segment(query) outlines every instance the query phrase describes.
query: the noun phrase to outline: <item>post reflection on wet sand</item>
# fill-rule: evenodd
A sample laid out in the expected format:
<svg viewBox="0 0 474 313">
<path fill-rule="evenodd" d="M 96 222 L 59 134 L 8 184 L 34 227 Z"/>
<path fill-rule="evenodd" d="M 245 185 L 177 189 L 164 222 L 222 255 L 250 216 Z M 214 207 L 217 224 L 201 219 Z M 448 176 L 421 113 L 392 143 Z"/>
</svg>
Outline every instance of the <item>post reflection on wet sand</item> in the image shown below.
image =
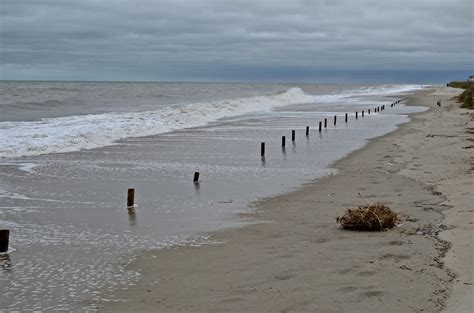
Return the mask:
<svg viewBox="0 0 474 313">
<path fill-rule="evenodd" d="M 10 271 L 11 273 L 13 268 L 11 259 L 8 253 L 3 253 L 5 254 L 0 254 L 0 266 L 4 272 L 9 273 Z"/>
<path fill-rule="evenodd" d="M 131 228 L 136 228 L 137 224 L 137 221 L 135 209 L 134 207 L 129 207 L 127 208 L 128 212 L 129 223 Z"/>
</svg>

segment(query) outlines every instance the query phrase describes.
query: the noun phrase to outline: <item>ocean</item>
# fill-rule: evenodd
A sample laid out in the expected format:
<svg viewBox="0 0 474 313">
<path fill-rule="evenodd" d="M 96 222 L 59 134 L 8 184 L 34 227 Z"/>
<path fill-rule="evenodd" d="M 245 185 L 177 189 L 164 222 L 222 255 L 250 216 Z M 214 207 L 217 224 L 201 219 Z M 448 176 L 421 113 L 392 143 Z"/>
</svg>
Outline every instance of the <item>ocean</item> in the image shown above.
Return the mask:
<svg viewBox="0 0 474 313">
<path fill-rule="evenodd" d="M 96 304 L 104 301 L 103 292 L 133 285 L 140 275 L 125 268 L 129 261 L 145 249 L 214 244 L 209 232 L 254 222 L 245 218 L 241 213 L 252 211 L 261 199 L 292 191 L 312 180 L 337 173 L 333 163 L 366 144 L 368 140 L 395 130 L 397 125 L 409 121 L 408 115 L 426 108 L 389 104 L 422 87 L 418 85 L 326 85 L 300 84 L 79 82 L 5 82 L 0 82 L 0 228 L 11 229 L 10 251 L 0 255 L 0 308 L 8 310 L 94 310 Z M 130 211 L 126 206 L 127 188 L 136 188 L 135 209 Z M 320 132 L 317 126 L 326 118 L 329 125 Z M 193 184 L 193 172 L 200 172 L 200 183 Z M 265 157 L 259 154 L 262 141 L 266 146 Z M 374 109 L 382 105 L 387 109 L 376 113 Z M 286 136 L 286 148 L 281 147 L 282 136 Z M 290 140 L 293 129 L 296 135 L 295 141 Z M 306 126 L 310 127 L 306 137 Z"/>
</svg>

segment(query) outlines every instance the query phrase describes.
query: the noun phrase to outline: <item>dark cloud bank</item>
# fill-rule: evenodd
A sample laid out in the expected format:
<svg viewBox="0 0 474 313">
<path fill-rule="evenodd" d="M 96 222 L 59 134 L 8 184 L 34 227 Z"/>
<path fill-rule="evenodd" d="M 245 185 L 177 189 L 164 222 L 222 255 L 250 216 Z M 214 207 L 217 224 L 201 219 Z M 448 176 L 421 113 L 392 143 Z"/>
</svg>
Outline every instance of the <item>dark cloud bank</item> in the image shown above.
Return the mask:
<svg viewBox="0 0 474 313">
<path fill-rule="evenodd" d="M 139 1 L 87 0 L 0 0 L 1 79 L 82 80 L 247 81 L 293 81 L 346 82 L 350 81 L 437 82 L 463 78 L 473 72 L 474 64 L 472 0 L 396 0 L 388 1 L 356 0 L 291 0 L 212 0 L 143 0 Z"/>
</svg>

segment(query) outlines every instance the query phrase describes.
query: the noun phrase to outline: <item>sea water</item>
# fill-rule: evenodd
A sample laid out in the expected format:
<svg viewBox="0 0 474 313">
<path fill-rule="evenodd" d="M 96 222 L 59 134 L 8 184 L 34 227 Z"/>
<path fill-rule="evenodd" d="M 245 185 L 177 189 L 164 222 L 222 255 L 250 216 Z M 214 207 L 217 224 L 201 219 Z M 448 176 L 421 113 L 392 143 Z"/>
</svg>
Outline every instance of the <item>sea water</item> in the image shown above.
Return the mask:
<svg viewBox="0 0 474 313">
<path fill-rule="evenodd" d="M 128 287 L 140 277 L 124 267 L 134 255 L 145 249 L 190 245 L 213 244 L 208 232 L 249 223 L 238 214 L 252 209 L 257 200 L 291 191 L 312 180 L 338 172 L 332 163 L 364 145 L 368 139 L 386 134 L 408 119 L 407 114 L 424 110 L 399 104 L 391 108 L 390 103 L 419 88 L 413 85 L 353 85 L 182 83 L 0 82 L 0 228 L 11 229 L 10 253 L 0 255 L 0 286 L 3 292 L 0 298 L 0 308 L 10 310 L 62 310 L 93 309 L 103 298 L 104 291 Z M 127 188 L 136 188 L 136 208 L 130 212 L 126 206 Z M 319 133 L 318 126 L 326 117 L 329 126 Z M 200 172 L 200 183 L 194 184 L 192 180 L 195 171 Z M 260 142 L 266 143 L 265 157 L 260 156 Z M 386 110 L 375 113 L 374 108 L 385 104 Z M 286 136 L 286 148 L 281 147 L 281 136 Z M 291 130 L 296 130 L 296 141 L 291 141 Z M 310 126 L 310 135 L 306 136 L 305 127 Z M 348 112 L 348 123 L 343 121 Z M 365 109 L 365 118 L 359 113 Z"/>
</svg>

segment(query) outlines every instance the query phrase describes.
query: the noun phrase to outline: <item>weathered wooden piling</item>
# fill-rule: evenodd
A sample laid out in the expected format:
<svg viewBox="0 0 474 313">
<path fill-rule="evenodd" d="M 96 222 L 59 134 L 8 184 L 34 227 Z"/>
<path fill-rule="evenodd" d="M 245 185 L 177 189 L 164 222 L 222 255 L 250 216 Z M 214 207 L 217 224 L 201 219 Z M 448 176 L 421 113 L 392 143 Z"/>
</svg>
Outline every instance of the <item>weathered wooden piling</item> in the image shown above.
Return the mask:
<svg viewBox="0 0 474 313">
<path fill-rule="evenodd" d="M 364 110 L 362 110 L 362 117 L 364 117 Z"/>
<path fill-rule="evenodd" d="M 322 130 L 322 123 L 320 120 L 319 125 L 319 132 L 323 131 Z"/>
<path fill-rule="evenodd" d="M 324 127 L 327 128 L 327 118 L 325 118 L 324 121 Z"/>
<path fill-rule="evenodd" d="M 368 113 L 370 116 L 370 109 L 368 109 Z"/>
<path fill-rule="evenodd" d="M 197 183 L 199 182 L 199 178 L 200 174 L 199 172 L 195 172 L 194 175 L 193 179 L 193 183 Z"/>
<path fill-rule="evenodd" d="M 306 136 L 309 136 L 309 126 L 306 126 Z"/>
<path fill-rule="evenodd" d="M 292 130 L 292 140 L 294 143 L 295 139 L 295 130 Z"/>
<path fill-rule="evenodd" d="M 282 144 L 283 149 L 286 145 L 286 137 L 284 136 L 282 136 L 282 142 L 281 140 Z"/>
<path fill-rule="evenodd" d="M 349 122 L 348 121 L 348 113 L 345 113 L 345 123 Z"/>
<path fill-rule="evenodd" d="M 261 142 L 261 156 L 264 156 L 265 154 L 265 142 Z"/>
<path fill-rule="evenodd" d="M 356 110 L 355 116 L 357 120 L 358 118 L 358 112 Z"/>
<path fill-rule="evenodd" d="M 334 114 L 334 126 L 336 126 L 337 118 L 336 114 L 335 116 Z"/>
<path fill-rule="evenodd" d="M 134 205 L 135 190 L 134 188 L 130 188 L 129 190 L 128 188 L 127 199 L 127 207 L 133 207 Z"/>
<path fill-rule="evenodd" d="M 9 245 L 9 240 L 10 230 L 8 229 L 0 229 L 0 253 L 4 253 L 8 251 Z"/>
</svg>

